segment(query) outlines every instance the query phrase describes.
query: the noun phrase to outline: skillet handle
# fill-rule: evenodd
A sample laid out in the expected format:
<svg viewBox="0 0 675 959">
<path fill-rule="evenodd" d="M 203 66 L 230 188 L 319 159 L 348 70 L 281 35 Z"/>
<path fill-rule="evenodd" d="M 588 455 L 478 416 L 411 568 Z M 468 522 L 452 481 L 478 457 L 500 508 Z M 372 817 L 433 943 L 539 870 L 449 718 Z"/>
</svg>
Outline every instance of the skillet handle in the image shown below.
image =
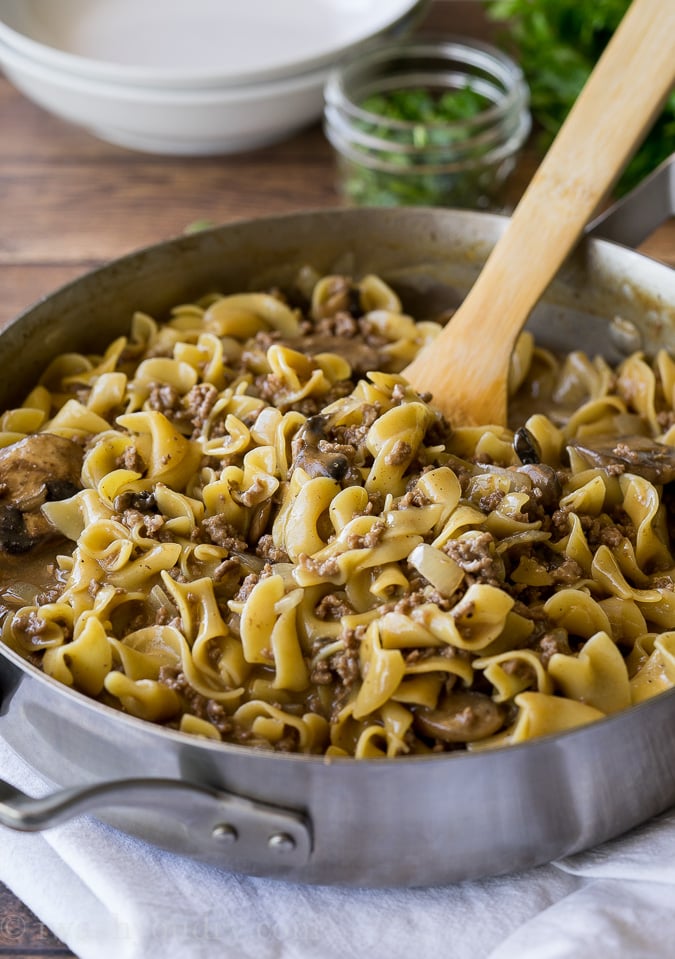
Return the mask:
<svg viewBox="0 0 675 959">
<path fill-rule="evenodd" d="M 637 246 L 670 217 L 675 215 L 675 154 L 673 154 L 628 194 L 592 221 L 587 228 L 586 235 L 609 240 L 631 247 Z"/>
<path fill-rule="evenodd" d="M 133 812 L 133 821 L 142 825 L 137 834 L 158 846 L 230 869 L 280 874 L 306 864 L 312 852 L 312 836 L 308 820 L 300 813 L 248 799 L 204 786 L 178 780 L 145 778 L 96 783 L 84 787 L 65 789 L 42 798 L 32 798 L 0 779 L 0 825 L 21 831 L 40 831 L 67 821 L 79 814 L 125 807 Z"/>
</svg>

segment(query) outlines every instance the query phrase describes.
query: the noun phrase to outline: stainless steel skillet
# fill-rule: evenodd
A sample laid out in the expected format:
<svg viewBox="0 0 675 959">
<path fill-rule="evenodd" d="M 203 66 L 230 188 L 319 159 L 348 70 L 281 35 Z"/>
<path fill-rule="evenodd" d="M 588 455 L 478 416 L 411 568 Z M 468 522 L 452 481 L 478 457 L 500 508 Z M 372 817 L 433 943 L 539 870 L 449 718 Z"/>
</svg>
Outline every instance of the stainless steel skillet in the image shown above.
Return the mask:
<svg viewBox="0 0 675 959">
<path fill-rule="evenodd" d="M 62 789 L 36 805 L 0 784 L 0 822 L 19 829 L 43 828 L 86 809 L 129 832 L 177 852 L 230 869 L 309 882 L 372 885 L 417 885 L 461 880 L 520 869 L 586 848 L 631 828 L 675 803 L 675 691 L 584 729 L 490 753 L 374 761 L 338 760 L 268 753 L 195 739 L 127 717 L 59 685 L 0 645 L 0 735 L 38 771 Z M 399 289 L 406 307 L 418 317 L 431 307 L 456 303 L 465 293 L 506 222 L 502 217 L 452 211 L 399 209 L 326 211 L 234 224 L 141 251 L 82 278 L 37 304 L 0 335 L 0 405 L 17 400 L 55 352 L 98 347 L 126 329 L 132 312 L 138 308 L 160 317 L 174 304 L 216 288 L 225 292 L 282 283 L 307 261 L 321 271 L 376 272 Z M 531 325 L 540 341 L 558 349 L 583 348 L 615 360 L 636 348 L 675 347 L 675 272 L 614 244 L 592 239 L 580 246 L 533 316 Z"/>
</svg>

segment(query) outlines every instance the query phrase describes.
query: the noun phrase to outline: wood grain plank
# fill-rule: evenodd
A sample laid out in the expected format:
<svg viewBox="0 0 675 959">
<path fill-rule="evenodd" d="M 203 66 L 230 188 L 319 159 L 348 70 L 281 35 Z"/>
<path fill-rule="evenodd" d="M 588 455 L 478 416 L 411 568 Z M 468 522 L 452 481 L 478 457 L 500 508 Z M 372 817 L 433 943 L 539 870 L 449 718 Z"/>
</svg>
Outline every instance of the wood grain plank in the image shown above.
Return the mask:
<svg viewBox="0 0 675 959">
<path fill-rule="evenodd" d="M 34 957 L 52 956 L 67 959 L 73 955 L 64 944 L 57 940 L 46 926 L 4 886 L 0 883 L 0 957 L 14 957 L 14 959 L 30 959 Z"/>
<path fill-rule="evenodd" d="M 299 176 L 295 151 L 288 149 L 270 154 L 250 154 L 228 159 L 161 162 L 148 160 L 126 164 L 115 163 L 114 159 L 61 163 L 46 170 L 45 164 L 32 159 L 20 164 L 8 162 L 0 166 L 0 191 L 6 226 L 0 233 L 0 265 L 34 263 L 53 264 L 74 261 L 107 259 L 180 233 L 195 220 L 207 219 L 215 223 L 259 215 L 262 210 L 270 214 L 335 205 L 338 201 L 332 178 L 332 156 L 319 128 L 315 128 L 299 136 L 294 146 L 301 148 L 303 176 Z"/>
</svg>

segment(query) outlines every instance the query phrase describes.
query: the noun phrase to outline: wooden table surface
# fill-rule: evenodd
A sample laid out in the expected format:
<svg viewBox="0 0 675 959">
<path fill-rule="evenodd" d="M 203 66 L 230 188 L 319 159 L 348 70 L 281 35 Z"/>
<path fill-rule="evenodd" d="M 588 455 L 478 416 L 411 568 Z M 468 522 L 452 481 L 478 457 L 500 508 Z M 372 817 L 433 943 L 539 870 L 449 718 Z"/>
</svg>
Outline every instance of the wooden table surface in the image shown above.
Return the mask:
<svg viewBox="0 0 675 959">
<path fill-rule="evenodd" d="M 279 145 L 236 156 L 193 159 L 148 156 L 111 146 L 48 114 L 22 97 L 0 74 L 0 326 L 56 287 L 97 265 L 144 246 L 182 233 L 192 222 L 204 220 L 220 223 L 253 216 L 336 206 L 341 202 L 335 188 L 332 154 L 318 124 Z M 0 886 L 0 957 L 71 956 L 70 952 L 4 887 Z M 476 0 L 436 0 L 423 27 L 489 37 L 490 29 Z M 645 252 L 675 266 L 675 221 L 671 220 L 641 247 Z M 509 183 L 504 197 L 514 203 L 537 163 L 533 150 L 528 149 Z"/>
</svg>

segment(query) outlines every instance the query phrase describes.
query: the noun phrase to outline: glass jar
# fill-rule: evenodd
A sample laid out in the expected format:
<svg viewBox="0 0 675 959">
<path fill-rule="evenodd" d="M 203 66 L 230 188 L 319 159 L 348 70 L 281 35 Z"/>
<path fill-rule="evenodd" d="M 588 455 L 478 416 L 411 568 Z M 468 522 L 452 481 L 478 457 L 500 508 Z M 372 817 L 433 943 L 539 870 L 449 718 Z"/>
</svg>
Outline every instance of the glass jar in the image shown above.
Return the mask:
<svg viewBox="0 0 675 959">
<path fill-rule="evenodd" d="M 441 40 L 420 38 L 381 46 L 338 68 L 330 75 L 325 90 L 324 130 L 336 152 L 339 188 L 346 201 L 358 205 L 432 205 L 487 209 L 499 206 L 499 190 L 514 166 L 518 152 L 530 133 L 529 90 L 518 65 L 502 52 L 482 42 L 450 37 Z"/>
</svg>

